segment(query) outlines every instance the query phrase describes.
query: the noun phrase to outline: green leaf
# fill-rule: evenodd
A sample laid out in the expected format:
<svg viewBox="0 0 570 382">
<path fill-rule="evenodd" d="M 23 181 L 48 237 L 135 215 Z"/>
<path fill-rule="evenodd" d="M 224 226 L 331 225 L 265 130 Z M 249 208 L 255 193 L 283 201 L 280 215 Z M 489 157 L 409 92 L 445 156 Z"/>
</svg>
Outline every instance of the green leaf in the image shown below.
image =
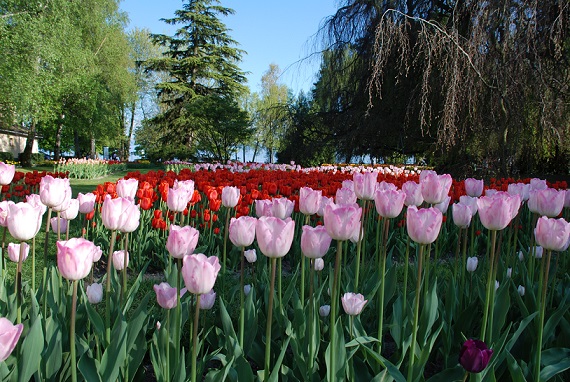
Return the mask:
<svg viewBox="0 0 570 382">
<path fill-rule="evenodd" d="M 540 372 L 540 380 L 545 382 L 556 375 L 570 368 L 570 349 L 566 348 L 551 348 L 542 352 L 542 363 L 546 365 Z"/>
<path fill-rule="evenodd" d="M 91 303 L 88 302 L 87 297 L 83 288 L 81 288 L 82 293 L 83 297 L 83 301 L 86 301 L 85 305 L 88 317 L 95 330 L 96 334 L 99 338 L 103 338 L 105 333 L 105 326 L 102 318 L 93 307 Z"/>
<path fill-rule="evenodd" d="M 276 361 L 275 365 L 273 365 L 272 371 L 269 378 L 268 382 L 278 382 L 279 380 L 280 370 L 282 362 L 290 340 L 290 337 L 287 337 L 283 343 L 278 359 Z"/>
<path fill-rule="evenodd" d="M 511 381 L 514 382 L 526 382 L 526 380 L 522 371 L 522 370 L 518 364 L 517 361 L 507 349 L 506 351 L 507 365 L 510 373 Z"/>
<path fill-rule="evenodd" d="M 401 373 L 396 366 L 376 352 L 367 346 L 362 343 L 362 349 L 387 371 L 388 374 L 397 382 L 406 382 L 406 379 Z M 382 379 L 377 379 L 380 380 Z"/>
<path fill-rule="evenodd" d="M 109 346 L 104 353 L 101 360 L 100 371 L 103 372 L 102 377 L 103 381 L 116 381 L 119 375 L 121 369 L 125 362 L 126 354 L 127 330 L 127 324 L 123 317 L 118 317 L 113 328 L 111 335 L 112 340 Z"/>
<path fill-rule="evenodd" d="M 18 382 L 28 382 L 32 376 L 38 369 L 42 355 L 42 352 L 38 349 L 42 349 L 44 344 L 44 338 L 42 328 L 42 320 L 36 319 L 22 343 L 20 349 L 18 365 Z"/>
<path fill-rule="evenodd" d="M 54 320 L 54 316 L 49 316 L 46 321 L 46 336 L 45 340 L 47 344 L 41 357 L 45 360 L 45 378 L 52 379 L 60 370 L 62 363 L 62 329 L 57 321 Z"/>
<path fill-rule="evenodd" d="M 89 353 L 85 353 L 80 359 L 78 363 L 78 369 L 85 379 L 87 381 L 93 382 L 97 381 L 102 382 L 101 376 L 98 371 L 99 367 L 98 361 L 87 354 Z"/>
<path fill-rule="evenodd" d="M 441 372 L 436 374 L 427 380 L 427 382 L 458 382 L 462 381 L 465 374 L 465 371 L 462 366 L 458 365 L 457 366 L 445 370 Z"/>
</svg>

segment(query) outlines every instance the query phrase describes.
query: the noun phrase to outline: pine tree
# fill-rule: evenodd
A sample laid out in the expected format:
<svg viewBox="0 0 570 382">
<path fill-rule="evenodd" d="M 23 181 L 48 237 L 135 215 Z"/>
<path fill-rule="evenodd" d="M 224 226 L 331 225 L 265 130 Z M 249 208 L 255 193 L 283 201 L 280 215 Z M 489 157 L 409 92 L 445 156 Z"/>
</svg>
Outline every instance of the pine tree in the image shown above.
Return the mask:
<svg viewBox="0 0 570 382">
<path fill-rule="evenodd" d="M 165 74 L 167 79 L 157 85 L 161 106 L 161 113 L 151 121 L 151 125 L 163 144 L 169 146 L 170 154 L 180 157 L 188 157 L 197 150 L 199 133 L 202 128 L 212 127 L 207 115 L 195 115 L 195 104 L 205 102 L 204 97 L 233 100 L 245 89 L 244 84 L 246 80 L 243 72 L 238 67 L 243 51 L 237 48 L 237 42 L 231 38 L 225 25 L 218 17 L 232 15 L 234 10 L 220 6 L 218 0 L 189 0 L 182 9 L 175 12 L 175 18 L 163 19 L 167 24 L 180 26 L 173 37 L 161 34 L 152 35 L 153 40 L 165 49 L 164 56 L 151 62 L 148 68 Z"/>
</svg>

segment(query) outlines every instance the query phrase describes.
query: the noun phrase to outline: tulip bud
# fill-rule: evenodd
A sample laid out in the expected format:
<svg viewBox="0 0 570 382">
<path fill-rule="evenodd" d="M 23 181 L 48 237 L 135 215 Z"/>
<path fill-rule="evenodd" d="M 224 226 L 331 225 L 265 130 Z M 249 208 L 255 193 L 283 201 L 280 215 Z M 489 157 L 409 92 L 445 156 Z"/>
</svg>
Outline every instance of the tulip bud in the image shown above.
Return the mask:
<svg viewBox="0 0 570 382">
<path fill-rule="evenodd" d="M 200 309 L 205 310 L 209 310 L 210 308 L 211 310 L 214 305 L 216 297 L 216 294 L 213 289 L 209 292 L 201 295 L 200 298 Z"/>
<path fill-rule="evenodd" d="M 91 304 L 97 304 L 101 302 L 103 298 L 103 289 L 102 284 L 96 283 L 94 283 L 86 287 L 86 293 L 88 300 Z"/>
<path fill-rule="evenodd" d="M 249 249 L 251 250 L 246 250 L 244 251 L 244 255 L 248 263 L 255 263 L 257 259 L 256 252 L 256 250 L 254 249 Z"/>
<path fill-rule="evenodd" d="M 354 316 L 360 314 L 363 308 L 368 300 L 364 300 L 364 296 L 361 294 L 357 294 L 349 292 L 345 293 L 341 299 L 344 311 L 349 315 Z"/>
<path fill-rule="evenodd" d="M 245 296 L 249 295 L 249 294 L 251 290 L 251 286 L 250 284 L 246 284 L 245 286 L 244 284 L 244 294 Z"/>
<path fill-rule="evenodd" d="M 22 262 L 26 260 L 28 256 L 29 252 L 29 245 L 26 243 L 19 244 L 13 243 L 9 243 L 8 246 L 8 256 L 11 261 L 17 263 L 19 262 L 20 252 L 20 246 L 24 244 L 24 252 L 22 260 Z"/>
<path fill-rule="evenodd" d="M 222 190 L 222 204 L 226 207 L 230 208 L 234 208 L 237 204 L 239 200 L 240 194 L 240 190 L 238 187 L 230 186 L 225 186 Z"/>
<path fill-rule="evenodd" d="M 54 217 L 50 219 L 51 227 L 53 232 L 56 233 L 58 232 L 58 219 L 59 221 L 59 231 L 60 233 L 68 231 L 67 230 L 68 223 L 67 220 L 63 218 Z"/>
<path fill-rule="evenodd" d="M 473 272 L 477 269 L 478 263 L 478 258 L 476 257 L 468 257 L 467 259 L 466 270 L 469 272 Z"/>
<path fill-rule="evenodd" d="M 313 260 L 314 262 L 314 267 L 315 271 L 320 271 L 324 269 L 324 261 L 322 258 L 318 258 Z"/>
<path fill-rule="evenodd" d="M 524 255 L 522 251 L 519 251 L 518 257 L 520 262 L 524 261 Z"/>
<path fill-rule="evenodd" d="M 525 294 L 525 287 L 521 285 L 519 285 L 517 290 L 520 296 L 524 296 Z"/>
<path fill-rule="evenodd" d="M 123 270 L 125 264 L 124 263 L 125 257 L 124 259 L 125 254 L 125 250 L 121 250 L 113 252 L 113 256 L 112 261 L 113 261 L 113 265 L 117 271 L 119 271 Z M 126 264 L 128 268 L 129 259 L 129 255 L 128 251 L 126 257 L 127 255 Z"/>
<path fill-rule="evenodd" d="M 540 259 L 542 258 L 543 252 L 543 247 L 541 246 L 538 246 L 534 247 L 535 258 Z"/>
<path fill-rule="evenodd" d="M 500 284 L 498 280 L 495 280 L 495 291 L 499 288 Z"/>
<path fill-rule="evenodd" d="M 156 330 L 160 330 L 161 329 L 161 325 L 160 321 L 157 321 L 156 324 Z"/>
<path fill-rule="evenodd" d="M 326 317 L 330 314 L 331 306 L 329 305 L 324 305 L 319 308 L 319 315 L 322 317 Z"/>
<path fill-rule="evenodd" d="M 511 278 L 512 274 L 512 269 L 513 268 L 509 267 L 506 272 L 506 276 L 507 278 Z"/>
</svg>

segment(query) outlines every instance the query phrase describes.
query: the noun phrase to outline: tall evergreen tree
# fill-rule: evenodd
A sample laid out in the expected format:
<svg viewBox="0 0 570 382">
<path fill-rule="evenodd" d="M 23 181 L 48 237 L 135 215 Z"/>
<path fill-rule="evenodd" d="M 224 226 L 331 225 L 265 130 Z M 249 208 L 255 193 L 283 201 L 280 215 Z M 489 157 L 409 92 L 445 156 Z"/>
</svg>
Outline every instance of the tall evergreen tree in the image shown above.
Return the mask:
<svg viewBox="0 0 570 382">
<path fill-rule="evenodd" d="M 215 124 L 205 121 L 203 114 L 198 119 L 193 115 L 196 109 L 192 104 L 204 102 L 203 97 L 213 97 L 213 103 L 220 99 L 228 98 L 228 102 L 244 91 L 245 76 L 238 66 L 243 51 L 237 48 L 237 43 L 228 34 L 228 30 L 219 17 L 233 14 L 234 10 L 221 6 L 218 0 L 188 0 L 181 10 L 177 10 L 173 18 L 163 19 L 167 24 L 180 26 L 173 36 L 158 34 L 152 36 L 155 42 L 165 49 L 163 57 L 149 62 L 150 69 L 167 74 L 168 80 L 157 85 L 162 108 L 160 113 L 147 124 L 147 128 L 154 129 L 154 135 L 160 137 L 159 141 L 175 149 L 173 155 L 184 157 L 189 157 L 195 153 L 198 148 L 198 138 L 201 129 L 210 128 Z M 214 112 L 216 108 L 208 108 Z M 211 115 L 212 120 L 217 115 Z"/>
</svg>

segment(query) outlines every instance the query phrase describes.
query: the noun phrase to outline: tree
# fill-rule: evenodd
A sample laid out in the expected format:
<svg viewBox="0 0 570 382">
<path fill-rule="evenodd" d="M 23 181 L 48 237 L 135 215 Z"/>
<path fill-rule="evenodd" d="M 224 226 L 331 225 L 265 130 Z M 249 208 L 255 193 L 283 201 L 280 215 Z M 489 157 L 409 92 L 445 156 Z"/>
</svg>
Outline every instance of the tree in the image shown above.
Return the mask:
<svg viewBox="0 0 570 382">
<path fill-rule="evenodd" d="M 275 150 L 280 149 L 280 143 L 289 123 L 287 108 L 289 93 L 287 86 L 279 83 L 280 70 L 277 64 L 270 64 L 269 68 L 263 75 L 261 81 L 261 92 L 256 109 L 256 133 L 259 140 L 268 152 L 269 162 L 273 162 Z"/>
<path fill-rule="evenodd" d="M 215 97 L 212 99 L 230 99 L 238 97 L 245 89 L 243 85 L 246 79 L 243 73 L 237 65 L 241 59 L 242 51 L 234 46 L 238 44 L 229 37 L 226 26 L 217 17 L 233 14 L 233 10 L 220 6 L 218 0 L 189 0 L 181 10 L 176 10 L 174 18 L 162 20 L 171 25 L 180 25 L 173 37 L 160 34 L 152 36 L 154 41 L 165 49 L 163 57 L 149 62 L 149 68 L 154 71 L 166 73 L 169 79 L 157 85 L 161 106 L 160 113 L 146 126 L 156 131 L 154 135 L 159 137 L 160 146 L 173 145 L 186 149 L 186 156 L 194 154 L 198 148 L 199 137 L 202 130 L 212 126 L 202 122 L 215 120 L 215 116 L 206 117 L 193 115 L 199 109 L 195 106 L 208 101 L 203 97 Z"/>
</svg>

